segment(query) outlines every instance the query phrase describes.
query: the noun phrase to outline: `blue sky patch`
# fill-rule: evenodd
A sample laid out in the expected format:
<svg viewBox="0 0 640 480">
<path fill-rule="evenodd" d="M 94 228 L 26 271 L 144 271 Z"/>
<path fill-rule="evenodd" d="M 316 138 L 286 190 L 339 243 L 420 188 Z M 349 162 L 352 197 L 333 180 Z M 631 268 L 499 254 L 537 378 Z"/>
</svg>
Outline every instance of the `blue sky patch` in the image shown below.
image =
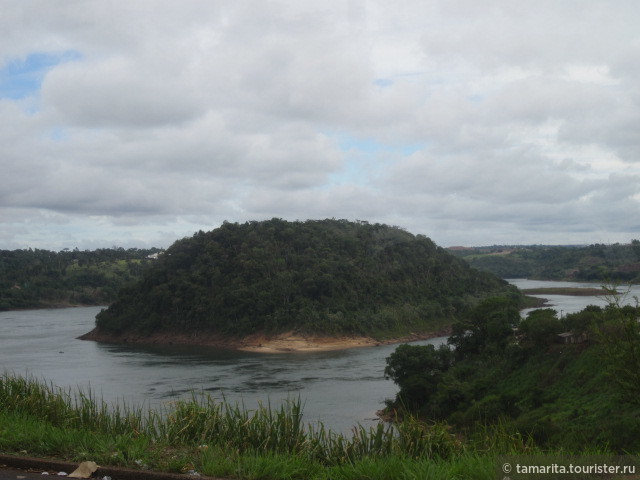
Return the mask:
<svg viewBox="0 0 640 480">
<path fill-rule="evenodd" d="M 393 85 L 394 83 L 391 79 L 383 78 L 376 78 L 373 83 L 377 86 L 382 87 L 388 87 Z"/>
<path fill-rule="evenodd" d="M 399 156 L 407 156 L 426 148 L 426 144 L 417 142 L 392 144 L 384 143 L 369 137 L 358 137 L 343 133 L 326 133 L 336 141 L 340 149 L 345 153 L 344 164 L 342 170 L 329 175 L 328 187 L 348 183 L 367 185 L 369 181 L 391 165 Z"/>
<path fill-rule="evenodd" d="M 65 129 L 61 127 L 56 127 L 52 128 L 49 135 L 52 140 L 57 141 L 65 141 L 69 139 L 68 133 L 67 133 L 66 129 Z"/>
<path fill-rule="evenodd" d="M 60 53 L 48 53 L 42 52 L 32 53 L 23 58 L 11 60 L 4 64 L 0 70 L 0 98 L 6 98 L 14 100 L 21 99 L 36 94 L 39 90 L 44 77 L 49 70 L 59 64 L 71 61 L 79 60 L 82 56 L 78 51 L 67 51 Z"/>
</svg>

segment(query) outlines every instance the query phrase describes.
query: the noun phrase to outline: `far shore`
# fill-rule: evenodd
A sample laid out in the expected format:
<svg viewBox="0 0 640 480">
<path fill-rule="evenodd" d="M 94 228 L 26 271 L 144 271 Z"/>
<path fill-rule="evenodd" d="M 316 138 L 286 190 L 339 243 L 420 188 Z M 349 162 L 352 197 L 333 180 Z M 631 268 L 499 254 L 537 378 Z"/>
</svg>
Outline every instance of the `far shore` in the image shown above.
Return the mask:
<svg viewBox="0 0 640 480">
<path fill-rule="evenodd" d="M 43 310 L 53 310 L 71 308 L 75 308 L 98 307 L 108 308 L 109 304 L 99 303 L 75 303 L 63 301 L 56 302 L 46 303 L 41 303 L 37 305 L 19 307 L 3 309 L 0 309 L 0 312 L 13 311 L 20 311 Z"/>
<path fill-rule="evenodd" d="M 541 288 L 536 288 L 522 289 L 521 291 L 526 295 L 553 295 L 576 296 L 603 296 L 613 293 L 602 288 L 582 287 L 543 287 Z"/>
<path fill-rule="evenodd" d="M 240 338 L 227 337 L 214 333 L 198 333 L 191 334 L 163 332 L 146 336 L 135 334 L 116 335 L 103 332 L 97 328 L 77 338 L 95 341 L 105 343 L 154 345 L 181 345 L 208 346 L 228 350 L 271 354 L 317 352 L 412 342 L 450 335 L 450 328 L 445 328 L 435 332 L 412 333 L 401 337 L 381 340 L 366 336 L 331 336 L 309 335 L 293 332 L 288 332 L 275 335 L 255 334 Z"/>
</svg>

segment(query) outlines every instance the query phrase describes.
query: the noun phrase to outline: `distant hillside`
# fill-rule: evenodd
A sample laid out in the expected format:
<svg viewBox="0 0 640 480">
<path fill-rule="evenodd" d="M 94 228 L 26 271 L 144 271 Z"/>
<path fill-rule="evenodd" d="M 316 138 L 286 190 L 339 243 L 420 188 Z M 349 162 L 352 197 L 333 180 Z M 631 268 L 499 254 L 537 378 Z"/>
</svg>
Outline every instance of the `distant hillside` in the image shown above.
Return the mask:
<svg viewBox="0 0 640 480">
<path fill-rule="evenodd" d="M 472 267 L 492 273 L 502 278 L 526 278 L 544 280 L 560 280 L 594 282 L 603 282 L 614 281 L 634 283 L 640 283 L 640 241 L 634 239 L 629 245 L 607 245 L 598 244 L 586 246 L 502 246 L 466 248 L 462 247 L 454 247 L 450 250 L 454 255 L 467 261 Z"/>
<path fill-rule="evenodd" d="M 117 291 L 126 284 L 140 278 L 146 264 L 152 261 L 147 257 L 158 254 L 159 249 L 135 249 L 111 248 L 92 251 L 68 250 L 57 252 L 39 249 L 17 250 L 0 250 L 0 310 L 67 306 L 68 305 L 106 305 L 115 299 Z"/>
<path fill-rule="evenodd" d="M 230 336 L 241 336 L 260 332 L 271 334 L 288 331 L 330 335 L 366 335 L 384 337 L 437 329 L 452 322 L 457 315 L 487 295 L 507 291 L 517 296 L 517 292 L 495 276 L 477 271 L 422 236 L 415 236 L 396 227 L 341 220 L 294 222 L 273 219 L 268 221 L 239 224 L 225 222 L 220 228 L 177 241 L 145 273 L 140 281 L 122 291 L 115 302 L 97 316 L 96 329 L 89 338 L 98 339 L 106 334 L 112 339 L 130 334 L 149 335 L 165 332 L 189 333 L 195 336 L 204 332 L 214 332 Z"/>
</svg>

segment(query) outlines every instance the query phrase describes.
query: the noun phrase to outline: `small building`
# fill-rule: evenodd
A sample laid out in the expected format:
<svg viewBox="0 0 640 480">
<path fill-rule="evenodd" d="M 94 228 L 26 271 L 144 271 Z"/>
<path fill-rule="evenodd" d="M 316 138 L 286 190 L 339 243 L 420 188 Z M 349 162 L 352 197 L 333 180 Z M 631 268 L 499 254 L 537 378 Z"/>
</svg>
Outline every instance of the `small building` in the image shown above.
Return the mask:
<svg viewBox="0 0 640 480">
<path fill-rule="evenodd" d="M 587 333 L 581 333 L 579 334 L 571 332 L 564 332 L 557 335 L 558 343 L 565 344 L 577 344 L 585 342 L 587 339 Z"/>
</svg>

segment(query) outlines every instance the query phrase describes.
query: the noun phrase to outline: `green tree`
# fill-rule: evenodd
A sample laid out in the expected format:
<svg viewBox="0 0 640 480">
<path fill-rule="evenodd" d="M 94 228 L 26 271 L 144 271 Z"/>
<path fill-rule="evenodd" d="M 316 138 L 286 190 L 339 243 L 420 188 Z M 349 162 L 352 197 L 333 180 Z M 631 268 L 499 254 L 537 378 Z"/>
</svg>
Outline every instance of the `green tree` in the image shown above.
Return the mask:
<svg viewBox="0 0 640 480">
<path fill-rule="evenodd" d="M 518 324 L 520 317 L 517 302 L 510 298 L 504 297 L 492 297 L 484 300 L 466 314 L 462 321 L 453 324 L 452 334 L 449 339 L 449 344 L 455 347 L 456 355 L 461 358 L 482 353 L 502 353 L 513 333 L 513 327 Z"/>
<path fill-rule="evenodd" d="M 524 335 L 523 343 L 530 347 L 541 348 L 549 345 L 555 342 L 557 335 L 562 332 L 564 328 L 561 322 L 557 317 L 557 310 L 547 308 L 534 310 L 528 314 L 526 319 L 522 320 L 519 325 L 520 334 Z"/>
<path fill-rule="evenodd" d="M 578 334 L 586 333 L 592 330 L 603 320 L 603 310 L 600 306 L 594 305 L 588 305 L 586 308 L 579 312 L 567 314 L 562 320 L 564 327 L 564 329 Z"/>
<path fill-rule="evenodd" d="M 385 377 L 393 380 L 400 388 L 398 399 L 405 405 L 415 407 L 427 403 L 431 397 L 436 392 L 437 386 L 443 375 L 452 365 L 454 356 L 448 345 L 441 345 L 437 348 L 432 345 L 418 346 L 402 344 L 386 359 Z"/>
</svg>

